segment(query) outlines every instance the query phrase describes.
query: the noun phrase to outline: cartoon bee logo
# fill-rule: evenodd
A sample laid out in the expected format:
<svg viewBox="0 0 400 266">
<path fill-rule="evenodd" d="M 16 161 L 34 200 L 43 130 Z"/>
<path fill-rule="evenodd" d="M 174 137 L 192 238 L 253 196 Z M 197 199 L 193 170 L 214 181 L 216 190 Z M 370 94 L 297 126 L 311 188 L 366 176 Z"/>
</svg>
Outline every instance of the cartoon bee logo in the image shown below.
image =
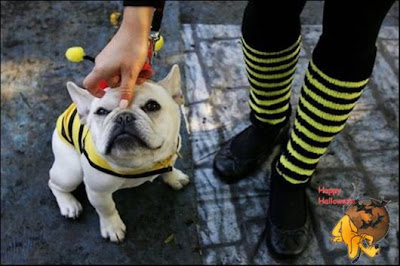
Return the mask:
<svg viewBox="0 0 400 266">
<path fill-rule="evenodd" d="M 366 200 L 358 200 L 347 209 L 344 215 L 336 225 L 332 231 L 332 242 L 337 243 L 344 242 L 347 248 L 347 254 L 350 260 L 354 263 L 358 260 L 362 252 L 371 258 L 376 256 L 379 254 L 380 248 L 377 242 L 387 235 L 389 227 L 389 217 L 388 212 L 385 206 L 389 202 L 382 200 L 368 199 Z"/>
</svg>

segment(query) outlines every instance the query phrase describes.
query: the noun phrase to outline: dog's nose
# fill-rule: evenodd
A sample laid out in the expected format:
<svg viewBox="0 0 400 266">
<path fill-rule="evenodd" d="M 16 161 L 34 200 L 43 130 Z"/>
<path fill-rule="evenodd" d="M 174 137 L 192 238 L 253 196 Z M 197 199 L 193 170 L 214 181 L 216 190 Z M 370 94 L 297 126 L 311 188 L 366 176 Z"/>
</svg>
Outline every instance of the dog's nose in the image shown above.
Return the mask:
<svg viewBox="0 0 400 266">
<path fill-rule="evenodd" d="M 119 114 L 116 119 L 116 122 L 122 125 L 125 125 L 131 123 L 136 120 L 135 116 L 131 113 L 126 112 Z"/>
</svg>

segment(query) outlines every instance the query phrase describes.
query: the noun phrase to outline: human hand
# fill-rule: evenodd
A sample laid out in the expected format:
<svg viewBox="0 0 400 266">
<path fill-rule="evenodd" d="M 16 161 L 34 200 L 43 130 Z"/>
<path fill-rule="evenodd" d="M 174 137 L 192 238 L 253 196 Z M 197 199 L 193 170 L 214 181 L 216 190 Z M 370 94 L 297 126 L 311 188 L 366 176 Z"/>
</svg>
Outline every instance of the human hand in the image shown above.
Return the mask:
<svg viewBox="0 0 400 266">
<path fill-rule="evenodd" d="M 113 88 L 120 85 L 122 92 L 120 104 L 120 108 L 126 108 L 130 103 L 133 97 L 135 84 L 145 81 L 137 78 L 146 61 L 148 50 L 148 39 L 150 30 L 153 11 L 153 7 L 125 7 L 123 20 L 118 31 L 107 45 L 97 56 L 95 60 L 95 65 L 93 69 L 86 77 L 83 82 L 84 87 L 93 95 L 97 97 L 102 97 L 105 93 L 97 84 L 102 80 L 106 80 L 109 86 Z"/>
</svg>

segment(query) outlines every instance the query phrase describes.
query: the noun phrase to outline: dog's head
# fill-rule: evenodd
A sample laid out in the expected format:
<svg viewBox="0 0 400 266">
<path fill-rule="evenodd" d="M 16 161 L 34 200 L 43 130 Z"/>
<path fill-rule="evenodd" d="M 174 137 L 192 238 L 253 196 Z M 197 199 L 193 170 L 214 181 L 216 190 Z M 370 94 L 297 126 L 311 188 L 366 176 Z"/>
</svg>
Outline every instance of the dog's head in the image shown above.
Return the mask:
<svg viewBox="0 0 400 266">
<path fill-rule="evenodd" d="M 118 108 L 121 95 L 121 88 L 107 88 L 105 95 L 101 98 L 95 98 L 90 93 L 71 82 L 67 82 L 67 88 L 72 99 L 76 104 L 81 123 L 86 124 L 89 128 L 95 146 L 100 154 L 108 161 L 127 167 L 138 167 L 159 161 L 174 153 L 176 148 L 180 125 L 180 114 L 178 104 L 183 104 L 179 67 L 175 64 L 166 78 L 158 82 L 149 81 L 135 87 L 135 95 L 130 106 L 125 109 Z"/>
</svg>

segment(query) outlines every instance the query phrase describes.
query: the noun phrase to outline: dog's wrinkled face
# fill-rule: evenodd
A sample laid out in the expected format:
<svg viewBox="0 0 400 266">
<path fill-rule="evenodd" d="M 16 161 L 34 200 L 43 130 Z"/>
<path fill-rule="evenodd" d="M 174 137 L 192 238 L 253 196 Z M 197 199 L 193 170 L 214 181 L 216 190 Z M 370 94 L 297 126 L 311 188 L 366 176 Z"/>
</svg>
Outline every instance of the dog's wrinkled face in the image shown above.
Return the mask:
<svg viewBox="0 0 400 266">
<path fill-rule="evenodd" d="M 156 83 L 149 81 L 135 87 L 134 98 L 131 105 L 126 109 L 118 108 L 121 95 L 120 88 L 107 89 L 105 94 L 101 99 L 93 97 L 86 91 L 72 83 L 67 84 L 71 97 L 77 106 L 81 121 L 89 126 L 93 141 L 99 153 L 109 161 L 128 167 L 138 167 L 164 159 L 173 153 L 176 149 L 180 123 L 180 116 L 178 104 L 181 99 L 181 92 L 179 68 L 174 66 L 168 76 L 163 80 Z"/>
</svg>

